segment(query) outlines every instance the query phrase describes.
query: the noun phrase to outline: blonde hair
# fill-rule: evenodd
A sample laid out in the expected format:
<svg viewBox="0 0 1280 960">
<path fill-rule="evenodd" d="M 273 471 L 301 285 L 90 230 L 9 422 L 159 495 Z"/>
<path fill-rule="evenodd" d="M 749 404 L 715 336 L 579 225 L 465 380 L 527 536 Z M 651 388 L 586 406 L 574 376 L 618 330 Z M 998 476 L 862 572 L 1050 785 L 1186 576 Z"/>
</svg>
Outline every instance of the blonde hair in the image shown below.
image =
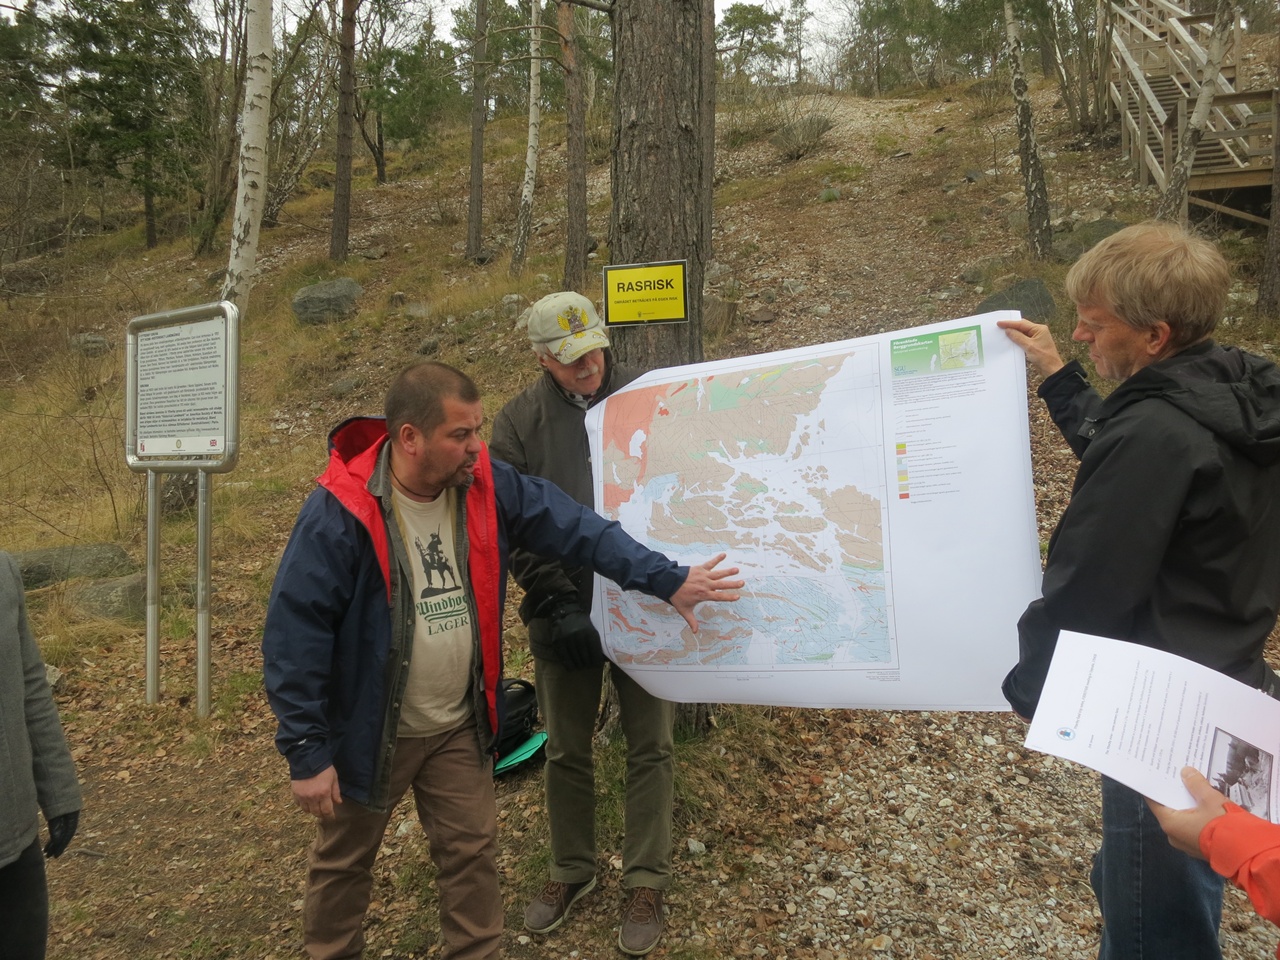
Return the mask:
<svg viewBox="0 0 1280 960">
<path fill-rule="evenodd" d="M 1134 329 L 1147 329 L 1164 320 L 1170 327 L 1170 344 L 1176 351 L 1209 337 L 1223 315 L 1231 282 L 1230 267 L 1215 245 L 1171 223 L 1152 220 L 1128 227 L 1104 239 L 1079 258 L 1067 274 L 1065 283 L 1067 295 L 1079 306 L 1107 309 Z"/>
</svg>

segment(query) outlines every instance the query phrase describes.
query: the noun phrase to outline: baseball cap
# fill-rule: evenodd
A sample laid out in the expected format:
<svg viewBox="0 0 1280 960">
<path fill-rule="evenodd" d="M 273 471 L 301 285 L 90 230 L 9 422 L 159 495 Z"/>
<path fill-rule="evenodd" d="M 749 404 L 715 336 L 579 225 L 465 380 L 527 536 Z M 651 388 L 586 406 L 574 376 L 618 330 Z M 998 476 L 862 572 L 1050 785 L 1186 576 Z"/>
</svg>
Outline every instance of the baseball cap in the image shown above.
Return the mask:
<svg viewBox="0 0 1280 960">
<path fill-rule="evenodd" d="M 552 356 L 564 364 L 571 364 L 592 350 L 609 347 L 609 341 L 600 317 L 590 300 L 576 292 L 558 292 L 543 297 L 534 303 L 527 312 L 527 331 L 531 343 L 546 344 Z"/>
</svg>

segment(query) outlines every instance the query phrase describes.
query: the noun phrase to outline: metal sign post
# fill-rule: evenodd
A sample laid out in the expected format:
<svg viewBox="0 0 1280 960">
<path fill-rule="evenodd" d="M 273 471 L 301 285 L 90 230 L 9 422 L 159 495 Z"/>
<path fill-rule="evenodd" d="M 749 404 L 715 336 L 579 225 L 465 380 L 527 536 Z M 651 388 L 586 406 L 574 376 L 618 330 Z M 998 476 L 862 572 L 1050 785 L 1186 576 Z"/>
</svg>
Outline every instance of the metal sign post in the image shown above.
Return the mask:
<svg viewBox="0 0 1280 960">
<path fill-rule="evenodd" d="M 202 718 L 210 713 L 210 672 L 211 664 L 209 602 L 211 518 L 211 474 L 231 471 L 238 455 L 238 309 L 225 301 L 138 317 L 129 322 L 126 340 L 126 460 L 130 470 L 147 473 L 147 552 L 146 697 L 148 704 L 160 701 L 159 634 L 160 473 L 198 473 L 196 620 L 197 626 L 197 713 Z"/>
</svg>

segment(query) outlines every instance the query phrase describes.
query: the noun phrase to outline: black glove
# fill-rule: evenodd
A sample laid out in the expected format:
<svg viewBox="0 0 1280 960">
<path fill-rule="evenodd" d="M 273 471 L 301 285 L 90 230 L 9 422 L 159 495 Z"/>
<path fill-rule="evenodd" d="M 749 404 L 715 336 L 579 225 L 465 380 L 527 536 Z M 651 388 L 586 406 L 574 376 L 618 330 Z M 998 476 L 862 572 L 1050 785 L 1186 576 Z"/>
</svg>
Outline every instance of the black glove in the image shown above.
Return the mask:
<svg viewBox="0 0 1280 960">
<path fill-rule="evenodd" d="M 550 643 L 559 655 L 559 660 L 567 669 L 574 670 L 602 664 L 605 660 L 600 637 L 590 620 L 589 615 L 582 610 L 576 598 L 560 598 L 552 605 L 549 615 L 551 627 Z"/>
<path fill-rule="evenodd" d="M 77 831 L 79 816 L 79 811 L 75 811 L 52 818 L 47 823 L 49 834 L 49 840 L 44 848 L 44 853 L 47 858 L 57 858 L 64 852 Z"/>
</svg>

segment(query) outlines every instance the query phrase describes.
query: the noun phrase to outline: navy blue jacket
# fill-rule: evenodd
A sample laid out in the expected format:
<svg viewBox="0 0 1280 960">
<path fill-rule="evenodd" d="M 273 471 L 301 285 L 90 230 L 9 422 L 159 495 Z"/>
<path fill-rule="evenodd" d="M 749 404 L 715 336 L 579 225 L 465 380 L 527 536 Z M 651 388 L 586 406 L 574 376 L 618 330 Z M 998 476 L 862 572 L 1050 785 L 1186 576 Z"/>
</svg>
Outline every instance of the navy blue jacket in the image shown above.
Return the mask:
<svg viewBox="0 0 1280 960">
<path fill-rule="evenodd" d="M 330 466 L 302 508 L 278 570 L 269 603 L 263 636 L 264 678 L 269 701 L 278 721 L 277 747 L 289 762 L 291 779 L 307 779 L 334 765 L 344 797 L 378 810 L 387 806 L 390 765 L 399 723 L 399 706 L 413 649 L 413 598 L 411 566 L 392 511 L 387 435 L 383 418 L 358 418 L 341 424 L 330 436 Z M 459 504 L 455 542 L 459 569 L 467 572 L 468 601 L 476 612 L 475 703 L 485 752 L 491 752 L 498 726 L 496 690 L 502 667 L 500 639 L 509 549 L 513 546 L 594 568 L 623 587 L 669 600 L 686 579 L 689 570 L 636 542 L 617 525 L 576 503 L 551 483 L 522 475 L 503 462 L 490 460 L 485 450 Z"/>
</svg>

